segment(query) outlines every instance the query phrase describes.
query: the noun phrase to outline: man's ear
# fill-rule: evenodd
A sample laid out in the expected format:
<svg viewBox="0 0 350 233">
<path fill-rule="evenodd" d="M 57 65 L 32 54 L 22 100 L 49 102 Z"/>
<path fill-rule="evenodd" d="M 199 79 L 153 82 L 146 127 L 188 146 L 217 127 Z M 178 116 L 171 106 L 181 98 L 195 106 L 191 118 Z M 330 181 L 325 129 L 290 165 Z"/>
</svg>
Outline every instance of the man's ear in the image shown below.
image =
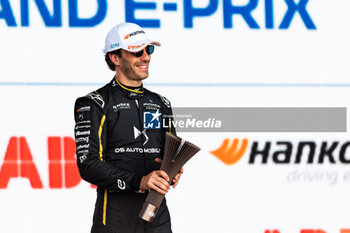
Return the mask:
<svg viewBox="0 0 350 233">
<path fill-rule="evenodd" d="M 117 66 L 121 65 L 120 64 L 119 57 L 117 54 L 109 54 L 109 57 L 112 62 Z"/>
</svg>

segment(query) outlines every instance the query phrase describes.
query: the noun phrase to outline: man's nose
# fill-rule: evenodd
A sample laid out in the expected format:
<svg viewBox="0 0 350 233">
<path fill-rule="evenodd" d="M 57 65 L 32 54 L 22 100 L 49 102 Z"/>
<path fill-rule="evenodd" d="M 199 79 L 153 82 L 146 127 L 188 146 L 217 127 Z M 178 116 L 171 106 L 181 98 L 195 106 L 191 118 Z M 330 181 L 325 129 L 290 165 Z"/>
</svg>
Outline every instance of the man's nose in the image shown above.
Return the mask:
<svg viewBox="0 0 350 233">
<path fill-rule="evenodd" d="M 141 60 L 145 61 L 149 61 L 151 59 L 151 55 L 149 55 L 146 51 L 146 49 L 144 49 L 143 54 L 141 57 Z"/>
</svg>

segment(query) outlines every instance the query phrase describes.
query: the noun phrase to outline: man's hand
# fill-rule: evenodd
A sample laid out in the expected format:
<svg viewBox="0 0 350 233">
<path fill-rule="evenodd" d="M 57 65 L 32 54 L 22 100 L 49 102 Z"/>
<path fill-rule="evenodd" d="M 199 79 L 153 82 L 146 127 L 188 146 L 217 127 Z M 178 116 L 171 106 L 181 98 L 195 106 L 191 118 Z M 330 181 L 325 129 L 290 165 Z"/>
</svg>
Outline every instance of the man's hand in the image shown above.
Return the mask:
<svg viewBox="0 0 350 233">
<path fill-rule="evenodd" d="M 168 184 L 169 178 L 166 172 L 162 170 L 157 170 L 152 172 L 147 175 L 142 177 L 140 185 L 140 189 L 145 190 L 153 189 L 154 190 L 164 195 L 169 191 L 170 187 L 169 182 Z"/>
<path fill-rule="evenodd" d="M 182 167 L 179 172 L 180 173 L 177 173 L 172 182 L 173 184 L 173 188 L 174 188 L 178 185 L 179 181 L 179 180 L 181 176 L 184 171 Z M 161 163 L 162 161 L 162 159 L 158 158 L 157 158 L 154 160 L 158 163 Z"/>
<path fill-rule="evenodd" d="M 183 168 L 181 168 L 179 172 L 180 173 L 177 173 L 173 180 L 173 188 L 174 188 L 178 185 L 179 181 L 179 180 L 181 176 L 184 171 L 183 172 Z"/>
</svg>

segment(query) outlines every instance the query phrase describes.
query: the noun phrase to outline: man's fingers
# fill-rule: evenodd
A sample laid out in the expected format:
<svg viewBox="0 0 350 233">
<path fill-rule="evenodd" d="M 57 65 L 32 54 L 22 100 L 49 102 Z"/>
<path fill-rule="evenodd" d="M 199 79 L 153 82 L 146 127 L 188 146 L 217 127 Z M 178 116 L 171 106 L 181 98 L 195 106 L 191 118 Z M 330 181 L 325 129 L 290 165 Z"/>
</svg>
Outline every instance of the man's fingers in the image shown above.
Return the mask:
<svg viewBox="0 0 350 233">
<path fill-rule="evenodd" d="M 160 183 L 156 183 L 155 186 L 158 186 L 156 187 L 160 189 L 166 193 L 169 191 L 170 187 L 168 187 L 162 183 L 158 182 Z"/>
<path fill-rule="evenodd" d="M 162 162 L 162 159 L 158 158 L 155 158 L 155 162 L 160 163 Z"/>
<path fill-rule="evenodd" d="M 164 190 L 157 186 L 158 185 L 152 184 L 150 188 L 164 195 L 168 192 Z"/>
<path fill-rule="evenodd" d="M 182 173 L 178 173 L 177 175 L 176 173 L 175 179 L 177 179 L 177 180 L 181 177 Z"/>
<path fill-rule="evenodd" d="M 181 168 L 179 172 L 180 173 L 176 173 L 178 174 L 174 177 L 173 182 L 173 188 L 174 188 L 178 185 L 179 181 L 180 178 L 183 172 L 183 168 Z"/>
<path fill-rule="evenodd" d="M 165 195 L 169 190 L 170 188 L 170 186 L 167 180 L 169 180 L 169 178 L 167 174 L 164 171 L 160 170 L 153 172 L 153 173 L 149 181 L 149 187 L 160 193 Z"/>
<path fill-rule="evenodd" d="M 162 185 L 166 188 L 169 189 L 170 187 L 169 183 L 161 177 L 157 177 L 156 181 L 158 182 L 155 182 Z"/>
<path fill-rule="evenodd" d="M 143 178 L 141 182 L 142 184 L 140 185 L 144 188 L 142 189 L 152 189 L 160 193 L 165 195 L 170 189 L 169 178 L 168 174 L 165 171 L 161 170 L 156 170 L 158 171 L 154 171 L 148 175 Z"/>
<path fill-rule="evenodd" d="M 176 176 L 173 180 L 173 188 L 174 188 L 178 185 L 179 181 L 179 178 L 181 178 Z"/>
<path fill-rule="evenodd" d="M 168 183 L 169 182 L 166 182 L 163 178 L 159 177 L 158 176 L 155 180 L 154 178 L 154 182 L 152 182 L 151 187 L 152 188 L 158 192 L 162 193 L 163 194 L 167 193 L 169 191 L 170 187 Z"/>
<path fill-rule="evenodd" d="M 161 170 L 160 169 L 158 174 L 160 174 L 158 175 L 164 178 L 165 180 L 169 182 L 169 180 L 170 180 L 168 175 L 165 171 Z"/>
</svg>

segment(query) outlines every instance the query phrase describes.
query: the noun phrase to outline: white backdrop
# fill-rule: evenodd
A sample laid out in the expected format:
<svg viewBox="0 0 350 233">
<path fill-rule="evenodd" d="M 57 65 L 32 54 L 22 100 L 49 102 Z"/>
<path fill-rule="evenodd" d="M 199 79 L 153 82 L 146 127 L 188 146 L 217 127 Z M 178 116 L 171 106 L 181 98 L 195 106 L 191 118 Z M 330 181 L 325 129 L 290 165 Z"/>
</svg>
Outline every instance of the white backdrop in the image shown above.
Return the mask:
<svg viewBox="0 0 350 233">
<path fill-rule="evenodd" d="M 259 0 L 256 9 L 252 11 L 252 16 L 259 25 L 261 29 L 251 29 L 239 14 L 233 17 L 234 28 L 225 28 L 223 23 L 224 1 L 220 0 L 216 10 L 211 16 L 195 17 L 192 29 L 184 27 L 184 1 L 174 0 L 177 5 L 177 12 L 165 12 L 162 4 L 169 1 L 156 1 L 157 10 L 137 9 L 134 16 L 139 19 L 160 19 L 160 28 L 145 28 L 150 37 L 163 43 L 152 56 L 150 76 L 145 82 L 146 87 L 165 96 L 171 100 L 173 107 L 348 107 L 349 92 L 350 32 L 350 2 L 346 0 L 309 0 L 305 9 L 316 26 L 315 30 L 307 29 L 300 14 L 296 12 L 289 27 L 285 29 L 278 28 L 288 8 L 286 0 L 274 0 L 274 29 L 265 29 L 265 1 Z M 0 1 L 0 178 L 10 175 L 4 172 L 5 157 L 11 137 L 25 137 L 42 183 L 42 188 L 34 189 L 27 178 L 12 177 L 7 186 L 0 188 L 0 233 L 61 232 L 89 232 L 91 225 L 96 192 L 84 181 L 72 188 L 52 189 L 50 182 L 48 137 L 73 137 L 73 105 L 76 98 L 84 95 L 110 81 L 114 74 L 107 69 L 102 52 L 106 33 L 117 23 L 125 21 L 125 3 L 133 1 L 108 1 L 106 17 L 94 27 L 69 27 L 68 1 L 62 1 L 62 27 L 46 27 L 34 1 L 29 1 L 29 27 L 21 26 L 21 1 Z M 350 228 L 349 214 L 350 174 L 349 165 L 339 162 L 340 147 L 349 141 L 347 133 L 233 133 L 179 133 L 180 136 L 200 146 L 203 150 L 187 164 L 179 186 L 168 194 L 167 198 L 171 213 L 174 232 L 221 232 L 260 233 L 275 229 L 282 233 L 296 233 L 306 229 L 319 229 L 329 233 L 342 232 Z M 333 154 L 336 164 L 330 162 L 307 164 L 305 156 L 300 164 L 294 164 L 297 147 L 300 141 L 311 141 L 316 143 L 315 162 L 320 152 L 322 143 L 327 143 L 327 148 L 338 142 Z M 233 165 L 226 165 L 209 152 L 218 149 L 226 137 L 231 140 L 248 138 L 248 147 L 242 159 Z M 266 142 L 272 142 L 267 164 L 262 164 L 259 157 L 253 165 L 248 162 L 254 141 L 263 149 Z M 273 152 L 286 149 L 278 141 L 289 141 L 293 146 L 291 164 L 277 164 L 271 159 Z M 95 14 L 99 1 L 95 0 L 78 1 L 78 16 L 88 18 Z M 8 26 L 5 20 L 9 3 L 17 25 L 13 27 Z M 203 8 L 216 1 L 192 0 L 193 7 Z M 233 0 L 231 4 L 243 6 L 254 0 Z M 43 1 L 52 12 L 53 0 Z M 22 148 L 19 143 L 12 148 Z M 350 158 L 350 151 L 345 157 Z"/>
</svg>

